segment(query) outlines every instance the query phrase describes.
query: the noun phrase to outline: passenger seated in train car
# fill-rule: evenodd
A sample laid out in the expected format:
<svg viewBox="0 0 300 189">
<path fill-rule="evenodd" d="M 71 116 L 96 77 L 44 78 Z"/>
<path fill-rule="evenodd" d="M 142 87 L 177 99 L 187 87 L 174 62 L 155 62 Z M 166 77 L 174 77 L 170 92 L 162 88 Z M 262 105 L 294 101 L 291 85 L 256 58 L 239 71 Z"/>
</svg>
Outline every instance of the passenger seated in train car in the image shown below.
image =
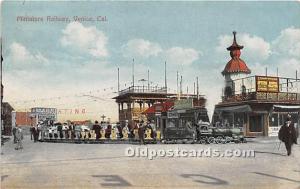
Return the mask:
<svg viewBox="0 0 300 189">
<path fill-rule="evenodd" d="M 130 133 L 130 138 L 134 139 L 133 138 L 135 137 L 134 132 L 135 129 L 138 129 L 138 123 L 140 122 L 136 121 L 138 122 L 133 123 L 133 125 L 128 125 L 129 127 L 128 126 Z"/>
<path fill-rule="evenodd" d="M 128 124 L 125 124 L 123 128 L 122 127 L 122 131 L 123 139 L 125 137 L 127 140 L 130 136 L 130 132 L 129 131 Z"/>
<path fill-rule="evenodd" d="M 69 133 L 69 128 L 68 123 L 63 123 L 63 130 L 65 138 L 65 139 L 69 139 L 70 138 Z"/>
<path fill-rule="evenodd" d="M 123 129 L 120 123 L 117 123 L 116 126 L 118 131 L 119 137 L 119 138 L 123 138 L 123 136 L 122 129 Z"/>
<path fill-rule="evenodd" d="M 96 136 L 96 140 L 99 140 L 101 136 L 100 131 L 101 131 L 101 127 L 96 119 L 94 126 L 93 124 L 92 129 L 93 131 L 94 129 Z"/>
<path fill-rule="evenodd" d="M 138 132 L 140 143 L 141 144 L 145 144 L 144 138 L 145 138 L 144 134 L 145 136 L 145 130 L 144 121 L 141 121 L 139 125 L 138 126 Z"/>
<path fill-rule="evenodd" d="M 150 129 L 151 131 L 151 138 L 155 138 L 155 133 L 153 127 L 151 125 L 151 121 L 150 120 L 147 122 L 146 129 Z"/>
<path fill-rule="evenodd" d="M 63 137 L 63 132 L 62 128 L 63 128 L 61 123 L 58 123 L 57 125 L 57 129 L 60 139 L 64 138 Z"/>
<path fill-rule="evenodd" d="M 105 138 L 110 138 L 112 127 L 111 123 L 110 125 L 109 123 L 107 127 L 105 130 Z"/>
<path fill-rule="evenodd" d="M 72 140 L 76 137 L 75 135 L 75 131 L 74 124 L 72 121 L 69 125 L 68 131 L 72 134 L 69 136 Z"/>
</svg>

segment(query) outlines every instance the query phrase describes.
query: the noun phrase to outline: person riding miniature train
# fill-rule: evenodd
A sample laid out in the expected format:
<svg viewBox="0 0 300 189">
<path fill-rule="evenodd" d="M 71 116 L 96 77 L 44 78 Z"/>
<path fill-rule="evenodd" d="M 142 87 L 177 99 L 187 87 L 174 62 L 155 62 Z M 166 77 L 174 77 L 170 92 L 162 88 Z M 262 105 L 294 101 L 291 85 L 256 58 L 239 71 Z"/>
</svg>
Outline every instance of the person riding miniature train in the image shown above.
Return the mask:
<svg viewBox="0 0 300 189">
<path fill-rule="evenodd" d="M 145 139 L 144 141 L 145 137 L 145 130 L 146 126 L 144 125 L 144 121 L 142 120 L 138 125 L 138 134 L 140 142 L 140 144 L 145 144 Z"/>
<path fill-rule="evenodd" d="M 92 130 L 94 130 L 96 135 L 96 140 L 99 140 L 101 137 L 101 133 L 100 132 L 102 128 L 101 127 L 98 123 L 98 122 L 96 119 L 94 126 L 93 124 Z"/>
<path fill-rule="evenodd" d="M 109 140 L 111 133 L 112 129 L 112 125 L 110 124 L 108 124 L 107 128 L 105 130 L 105 138 L 108 138 Z"/>
</svg>

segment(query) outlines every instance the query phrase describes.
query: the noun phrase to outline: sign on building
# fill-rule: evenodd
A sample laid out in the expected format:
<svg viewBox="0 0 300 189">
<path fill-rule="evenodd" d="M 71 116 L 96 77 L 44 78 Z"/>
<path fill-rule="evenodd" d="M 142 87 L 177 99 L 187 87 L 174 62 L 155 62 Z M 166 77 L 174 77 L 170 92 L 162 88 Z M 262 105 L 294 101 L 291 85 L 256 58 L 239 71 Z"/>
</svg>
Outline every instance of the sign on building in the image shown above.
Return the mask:
<svg viewBox="0 0 300 189">
<path fill-rule="evenodd" d="M 37 122 L 41 121 L 50 120 L 56 121 L 57 119 L 57 109 L 55 108 L 46 108 L 36 107 L 31 109 L 31 116 L 36 118 L 36 119 Z"/>
<path fill-rule="evenodd" d="M 277 77 L 261 76 L 256 76 L 256 91 L 259 92 L 279 92 L 279 78 Z"/>
<path fill-rule="evenodd" d="M 268 136 L 278 136 L 279 131 L 281 127 L 279 126 L 277 127 L 269 127 L 268 134 Z"/>
<path fill-rule="evenodd" d="M 193 99 L 191 98 L 187 99 L 176 100 L 174 103 L 174 109 L 186 109 L 193 108 Z"/>
</svg>

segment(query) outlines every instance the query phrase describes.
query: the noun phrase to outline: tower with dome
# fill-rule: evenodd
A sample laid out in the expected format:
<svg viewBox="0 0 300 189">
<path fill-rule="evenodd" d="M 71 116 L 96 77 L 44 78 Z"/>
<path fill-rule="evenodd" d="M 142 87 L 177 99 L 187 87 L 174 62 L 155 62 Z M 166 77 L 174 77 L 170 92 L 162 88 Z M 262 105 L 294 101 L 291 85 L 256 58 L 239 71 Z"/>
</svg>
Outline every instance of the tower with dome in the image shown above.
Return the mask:
<svg viewBox="0 0 300 189">
<path fill-rule="evenodd" d="M 296 72 L 296 78 L 281 77 L 277 75 L 250 75 L 251 71 L 246 63 L 241 57 L 241 50 L 245 47 L 237 43 L 237 32 L 233 31 L 233 42 L 227 49 L 230 53 L 230 59 L 221 73 L 224 77 L 224 85 L 222 91 L 222 101 L 215 105 L 212 123 L 215 127 L 228 128 L 234 128 L 239 129 L 243 132 L 245 136 L 277 136 L 280 127 L 284 122 L 288 114 L 291 114 L 296 127 L 300 130 L 300 78 L 299 80 Z"/>
</svg>

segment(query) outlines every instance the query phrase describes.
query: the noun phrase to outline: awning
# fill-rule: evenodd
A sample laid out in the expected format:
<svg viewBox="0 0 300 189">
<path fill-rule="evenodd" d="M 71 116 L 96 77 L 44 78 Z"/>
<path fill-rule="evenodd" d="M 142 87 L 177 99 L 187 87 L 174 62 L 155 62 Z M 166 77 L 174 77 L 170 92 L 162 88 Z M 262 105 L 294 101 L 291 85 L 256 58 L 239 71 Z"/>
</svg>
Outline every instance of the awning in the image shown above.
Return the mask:
<svg viewBox="0 0 300 189">
<path fill-rule="evenodd" d="M 300 112 L 300 105 L 273 105 L 273 110 L 277 112 Z"/>
<path fill-rule="evenodd" d="M 251 112 L 252 110 L 250 106 L 248 105 L 241 105 L 239 106 L 222 107 L 219 107 L 215 108 L 215 112 Z"/>
</svg>

